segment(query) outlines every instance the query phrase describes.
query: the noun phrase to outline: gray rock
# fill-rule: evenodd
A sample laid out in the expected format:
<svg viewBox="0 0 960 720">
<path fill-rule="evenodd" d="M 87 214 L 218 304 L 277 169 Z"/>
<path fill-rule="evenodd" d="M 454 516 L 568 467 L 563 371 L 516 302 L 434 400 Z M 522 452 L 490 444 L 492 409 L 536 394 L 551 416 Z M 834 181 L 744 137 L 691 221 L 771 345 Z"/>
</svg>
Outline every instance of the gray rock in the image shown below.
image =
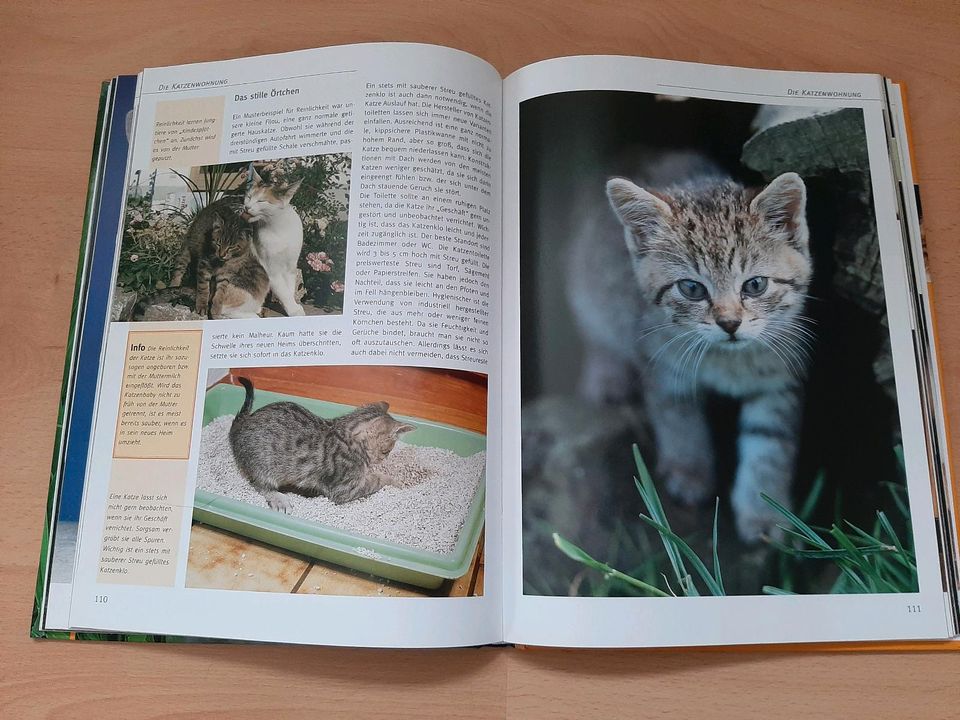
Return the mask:
<svg viewBox="0 0 960 720">
<path fill-rule="evenodd" d="M 157 303 L 145 307 L 142 320 L 147 321 L 174 321 L 199 320 L 203 318 L 188 307 L 181 305 L 173 305 L 170 303 Z"/>
<path fill-rule="evenodd" d="M 138 299 L 138 295 L 135 291 L 129 290 L 124 290 L 118 286 L 115 290 L 112 301 L 111 307 L 110 320 L 115 322 L 117 321 L 126 322 L 132 319 L 133 312 Z"/>
<path fill-rule="evenodd" d="M 834 111 L 832 109 L 826 110 L 822 108 L 802 106 L 792 106 L 762 105 L 751 124 L 751 129 L 757 132 L 791 121 L 810 117 Z"/>
<path fill-rule="evenodd" d="M 754 135 L 744 144 L 741 159 L 746 166 L 759 172 L 768 180 L 786 171 L 798 172 L 802 177 L 825 174 L 830 171 L 851 172 L 866 172 L 869 167 L 862 111 L 855 108 L 845 108 L 840 110 L 802 117 L 768 126 Z"/>
</svg>

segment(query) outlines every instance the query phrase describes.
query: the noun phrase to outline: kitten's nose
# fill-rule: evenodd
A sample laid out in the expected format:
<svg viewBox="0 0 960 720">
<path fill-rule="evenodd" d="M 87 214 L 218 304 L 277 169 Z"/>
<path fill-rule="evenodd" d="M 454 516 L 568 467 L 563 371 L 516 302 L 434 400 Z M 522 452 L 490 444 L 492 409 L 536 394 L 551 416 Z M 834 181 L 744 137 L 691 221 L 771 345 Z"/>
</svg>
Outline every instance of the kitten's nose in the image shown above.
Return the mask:
<svg viewBox="0 0 960 720">
<path fill-rule="evenodd" d="M 732 337 L 733 337 L 741 324 L 741 320 L 738 318 L 720 318 L 716 320 L 717 325 L 720 327 Z"/>
</svg>

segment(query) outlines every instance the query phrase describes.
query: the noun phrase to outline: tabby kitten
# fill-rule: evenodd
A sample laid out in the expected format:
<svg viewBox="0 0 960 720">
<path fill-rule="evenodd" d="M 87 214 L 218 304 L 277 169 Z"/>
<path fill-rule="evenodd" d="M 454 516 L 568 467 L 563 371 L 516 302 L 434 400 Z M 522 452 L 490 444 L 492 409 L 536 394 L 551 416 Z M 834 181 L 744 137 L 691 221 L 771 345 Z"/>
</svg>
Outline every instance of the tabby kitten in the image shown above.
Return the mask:
<svg viewBox="0 0 960 720">
<path fill-rule="evenodd" d="M 593 263 L 602 264 L 611 278 L 593 290 L 592 313 L 580 317 L 590 352 L 582 388 L 594 399 L 609 399 L 617 387 L 629 387 L 631 370 L 638 371 L 645 409 L 656 443 L 658 474 L 672 494 L 689 503 L 703 502 L 714 493 L 714 461 L 704 403 L 706 392 L 739 400 L 738 462 L 731 499 L 740 536 L 749 542 L 771 533 L 779 517 L 759 496 L 762 492 L 788 506 L 799 438 L 808 350 L 815 339 L 802 314 L 812 271 L 805 214 L 807 189 L 797 173 L 783 173 L 761 190 L 749 189 L 711 172 L 660 190 L 646 190 L 625 179 L 611 179 L 606 186 L 607 197 L 622 230 L 595 235 Z"/>
<path fill-rule="evenodd" d="M 254 396 L 254 384 L 246 378 L 238 378 L 246 390 L 245 402 L 233 422 L 229 435 L 234 456 L 242 473 L 264 497 L 271 509 L 289 513 L 291 506 L 287 491 L 309 496 L 324 495 L 335 503 L 341 504 L 369 496 L 392 482 L 376 468 L 391 452 L 399 435 L 414 430 L 414 426 L 397 421 L 387 413 L 388 403 L 381 402 L 365 405 L 348 414 L 330 420 L 318 417 L 298 404 L 287 402 L 271 403 L 251 413 Z"/>
<path fill-rule="evenodd" d="M 269 289 L 269 280 L 265 271 L 253 252 L 253 231 L 238 220 L 232 228 L 224 227 L 223 220 L 215 219 L 208 252 L 202 255 L 198 264 L 198 305 L 204 295 L 209 296 L 209 317 L 216 319 L 225 318 L 234 319 L 259 317 Z"/>
<path fill-rule="evenodd" d="M 206 206 L 194 218 L 187 232 L 171 284 L 178 287 L 191 261 L 196 261 L 197 290 L 195 300 L 195 311 L 202 316 L 216 319 L 258 317 L 270 285 L 267 274 L 253 252 L 253 232 L 249 225 L 240 219 L 229 199 L 221 199 Z"/>
</svg>

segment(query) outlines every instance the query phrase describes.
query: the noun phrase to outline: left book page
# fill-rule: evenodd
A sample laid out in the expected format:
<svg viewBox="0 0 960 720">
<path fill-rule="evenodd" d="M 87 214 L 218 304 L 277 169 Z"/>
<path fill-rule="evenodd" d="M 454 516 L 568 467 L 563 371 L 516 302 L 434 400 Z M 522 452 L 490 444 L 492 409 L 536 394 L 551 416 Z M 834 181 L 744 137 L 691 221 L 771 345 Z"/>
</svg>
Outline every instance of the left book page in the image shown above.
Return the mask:
<svg viewBox="0 0 960 720">
<path fill-rule="evenodd" d="M 462 52 L 422 45 L 374 44 L 144 71 L 134 104 L 122 223 L 112 256 L 110 321 L 102 344 L 93 428 L 85 461 L 83 497 L 68 619 L 69 629 L 366 646 L 438 646 L 482 644 L 501 640 L 499 516 L 499 483 L 497 423 L 499 384 L 497 334 L 499 286 L 501 80 L 492 66 Z"/>
</svg>

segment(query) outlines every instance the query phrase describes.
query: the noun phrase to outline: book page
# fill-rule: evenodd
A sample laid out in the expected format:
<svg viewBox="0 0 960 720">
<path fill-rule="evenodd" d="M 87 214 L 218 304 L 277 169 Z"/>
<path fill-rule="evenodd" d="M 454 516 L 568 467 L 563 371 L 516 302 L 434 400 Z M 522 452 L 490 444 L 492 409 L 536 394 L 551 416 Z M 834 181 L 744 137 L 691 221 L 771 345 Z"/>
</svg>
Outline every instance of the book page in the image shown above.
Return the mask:
<svg viewBox="0 0 960 720">
<path fill-rule="evenodd" d="M 522 69 L 504 81 L 504 395 L 521 401 L 504 407 L 505 638 L 510 642 L 564 646 L 655 646 L 941 638 L 948 633 L 912 322 L 913 310 L 885 128 L 883 86 L 876 76 L 771 72 L 617 57 L 585 57 L 547 61 Z"/>
<path fill-rule="evenodd" d="M 113 258 L 111 320 L 104 345 L 80 526 L 70 628 L 321 644 L 388 646 L 472 645 L 500 641 L 499 511 L 498 449 L 499 341 L 500 78 L 488 64 L 458 51 L 422 45 L 375 44 L 151 70 L 140 76 L 121 229 Z"/>
</svg>

